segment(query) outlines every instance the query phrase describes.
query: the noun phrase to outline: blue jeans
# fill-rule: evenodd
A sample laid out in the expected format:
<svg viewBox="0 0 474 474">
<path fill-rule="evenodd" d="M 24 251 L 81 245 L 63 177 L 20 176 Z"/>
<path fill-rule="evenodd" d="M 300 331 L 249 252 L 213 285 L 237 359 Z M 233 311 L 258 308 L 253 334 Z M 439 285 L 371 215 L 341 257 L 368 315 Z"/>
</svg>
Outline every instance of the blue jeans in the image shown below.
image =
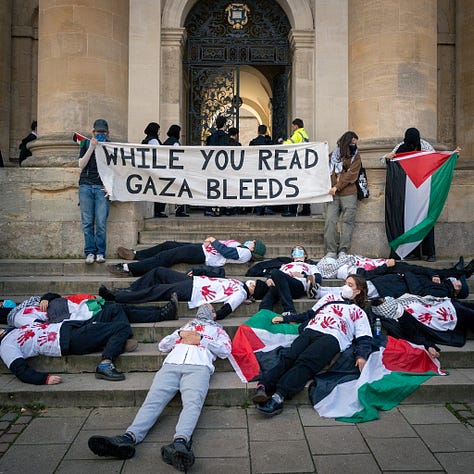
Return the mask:
<svg viewBox="0 0 474 474">
<path fill-rule="evenodd" d="M 108 198 L 107 199 L 102 185 L 79 185 L 79 202 L 80 206 L 83 232 L 85 241 L 84 250 L 85 255 L 92 254 L 96 255 L 101 254 L 105 256 L 106 252 L 106 226 L 110 204 Z"/>
</svg>

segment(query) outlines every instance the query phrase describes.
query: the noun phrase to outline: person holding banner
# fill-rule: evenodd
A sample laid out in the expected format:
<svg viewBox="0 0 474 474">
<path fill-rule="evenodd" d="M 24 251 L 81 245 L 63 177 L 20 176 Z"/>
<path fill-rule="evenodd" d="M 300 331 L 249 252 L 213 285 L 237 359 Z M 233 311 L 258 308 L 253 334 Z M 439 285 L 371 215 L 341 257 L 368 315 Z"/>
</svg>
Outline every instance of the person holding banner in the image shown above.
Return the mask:
<svg viewBox="0 0 474 474">
<path fill-rule="evenodd" d="M 393 213 L 400 208 L 399 203 L 401 197 L 399 193 L 402 187 L 401 183 L 394 186 L 395 182 L 402 181 L 404 174 L 401 170 L 400 163 L 390 161 L 395 157 L 397 153 L 403 153 L 415 151 L 427 151 L 434 152 L 435 150 L 431 144 L 425 140 L 421 139 L 419 130 L 415 128 L 408 128 L 405 133 L 403 142 L 396 145 L 391 153 L 387 153 L 383 158 L 387 164 L 386 189 L 385 204 L 387 233 L 392 219 Z M 426 261 L 431 262 L 436 261 L 434 226 L 433 227 L 419 245 L 404 259 L 409 260 L 421 259 L 421 255 L 427 255 Z M 397 253 L 391 248 L 390 258 L 400 259 Z"/>
<path fill-rule="evenodd" d="M 223 278 L 211 278 L 203 275 L 197 276 L 192 276 L 186 273 L 178 272 L 165 267 L 157 267 L 132 283 L 129 288 L 121 288 L 113 292 L 102 284 L 99 289 L 99 295 L 107 301 L 115 301 L 121 303 L 138 303 L 169 300 L 172 294 L 176 293 L 179 301 L 188 301 L 189 308 L 195 308 L 206 303 L 223 303 L 222 307 L 217 311 L 217 320 L 223 319 L 235 310 L 241 303 L 252 298 L 261 299 L 267 291 L 267 286 L 262 280 L 250 280 L 243 282 L 235 279 Z"/>
<path fill-rule="evenodd" d="M 94 137 L 90 140 L 85 140 L 80 150 L 80 154 L 78 162 L 81 172 L 79 182 L 79 203 L 81 212 L 82 226 L 85 241 L 84 252 L 86 256 L 85 263 L 92 264 L 96 261 L 98 263 L 104 263 L 106 255 L 106 227 L 110 204 L 107 191 L 104 187 L 98 171 L 95 153 L 95 149 L 98 143 L 108 141 L 109 129 L 107 121 L 103 119 L 97 119 L 94 123 L 92 133 Z"/>
<path fill-rule="evenodd" d="M 332 153 L 330 159 L 330 165 L 331 187 L 328 193 L 333 196 L 333 201 L 326 204 L 326 219 L 324 232 L 325 256 L 334 258 L 343 256 L 349 252 L 354 228 L 357 208 L 357 189 L 356 184 L 362 163 L 360 154 L 357 147 L 358 135 L 352 131 L 346 131 L 337 142 L 337 146 Z M 341 232 L 338 236 L 338 221 L 342 217 Z"/>
<path fill-rule="evenodd" d="M 214 267 L 220 267 L 227 263 L 246 263 L 253 259 L 262 260 L 266 251 L 266 245 L 260 240 L 247 240 L 243 245 L 239 242 L 234 240 L 220 241 L 209 235 L 202 244 L 172 241 L 167 241 L 145 250 L 136 251 L 122 247 L 118 247 L 118 255 L 127 260 L 139 260 L 138 262 L 123 264 L 107 265 L 107 270 L 114 275 L 122 277 L 133 276 L 141 276 L 156 267 L 170 267 L 178 263 L 203 264 Z"/>
</svg>

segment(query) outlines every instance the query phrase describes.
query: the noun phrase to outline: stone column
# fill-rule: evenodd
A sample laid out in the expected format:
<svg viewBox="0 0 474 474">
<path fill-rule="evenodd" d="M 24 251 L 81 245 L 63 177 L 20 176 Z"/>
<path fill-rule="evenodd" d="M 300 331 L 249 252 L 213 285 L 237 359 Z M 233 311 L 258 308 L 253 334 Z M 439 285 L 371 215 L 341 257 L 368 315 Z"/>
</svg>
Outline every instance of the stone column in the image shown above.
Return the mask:
<svg viewBox="0 0 474 474">
<path fill-rule="evenodd" d="M 456 3 L 456 74 L 457 80 L 456 103 L 456 135 L 457 143 L 461 145 L 463 150 L 460 156 L 461 160 L 474 162 L 474 130 L 473 126 L 474 120 L 474 50 L 472 45 L 474 44 L 474 31 L 473 27 L 474 15 L 474 0 L 461 0 Z"/>
<path fill-rule="evenodd" d="M 39 0 L 38 97 L 38 121 L 41 125 L 41 137 L 32 144 L 33 158 L 24 163 L 30 166 L 63 166 L 77 160 L 78 149 L 72 140 L 72 133 L 76 131 L 90 136 L 95 118 L 105 118 L 109 123 L 111 140 L 126 140 L 128 115 L 128 50 L 129 0 L 103 0 L 99 3 L 93 0 L 86 0 L 76 3 L 65 0 Z"/>
<path fill-rule="evenodd" d="M 432 0 L 393 0 L 389 2 L 358 0 L 350 0 L 349 8 L 349 128 L 357 130 L 366 147 L 370 145 L 379 153 L 393 147 L 408 127 L 415 127 L 420 130 L 422 137 L 434 143 L 437 137 L 437 2 Z"/>
<path fill-rule="evenodd" d="M 292 30 L 290 33 L 290 47 L 292 51 L 293 59 L 291 86 L 291 112 L 290 121 L 295 118 L 301 118 L 305 124 L 305 128 L 308 133 L 311 140 L 318 139 L 315 135 L 315 82 L 314 78 L 315 64 L 315 35 L 313 30 Z"/>
<path fill-rule="evenodd" d="M 11 0 L 6 0 L 0 3 L 0 98 L 0 148 L 4 163 L 7 163 L 10 155 L 9 144 L 10 116 L 10 85 L 11 63 L 11 17 L 12 11 L 11 4 Z"/>
<path fill-rule="evenodd" d="M 169 125 L 176 123 L 181 125 L 183 139 L 186 135 L 186 126 L 184 105 L 185 101 L 182 95 L 184 90 L 182 64 L 183 50 L 186 39 L 186 32 L 184 28 L 168 28 L 162 29 L 161 42 L 161 113 L 162 117 L 166 117 L 169 123 L 160 124 L 163 131 L 162 136 L 166 138 L 166 132 Z"/>
</svg>

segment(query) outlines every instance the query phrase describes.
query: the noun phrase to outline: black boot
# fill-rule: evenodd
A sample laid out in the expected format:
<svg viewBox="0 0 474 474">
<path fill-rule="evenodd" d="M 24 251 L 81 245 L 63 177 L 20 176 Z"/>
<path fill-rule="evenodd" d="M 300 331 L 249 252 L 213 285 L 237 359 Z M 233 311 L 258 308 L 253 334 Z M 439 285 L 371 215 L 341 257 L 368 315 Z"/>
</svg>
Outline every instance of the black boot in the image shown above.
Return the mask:
<svg viewBox="0 0 474 474">
<path fill-rule="evenodd" d="M 104 285 L 100 285 L 99 290 L 99 296 L 100 296 L 106 301 L 115 301 L 115 294 Z"/>
<path fill-rule="evenodd" d="M 178 319 L 178 302 L 177 293 L 173 292 L 171 296 L 170 301 L 165 305 L 158 309 L 158 317 L 159 321 L 166 321 Z"/>
<path fill-rule="evenodd" d="M 465 266 L 463 270 L 463 274 L 466 278 L 470 278 L 474 272 L 474 259 L 472 259 L 466 267 Z"/>
</svg>

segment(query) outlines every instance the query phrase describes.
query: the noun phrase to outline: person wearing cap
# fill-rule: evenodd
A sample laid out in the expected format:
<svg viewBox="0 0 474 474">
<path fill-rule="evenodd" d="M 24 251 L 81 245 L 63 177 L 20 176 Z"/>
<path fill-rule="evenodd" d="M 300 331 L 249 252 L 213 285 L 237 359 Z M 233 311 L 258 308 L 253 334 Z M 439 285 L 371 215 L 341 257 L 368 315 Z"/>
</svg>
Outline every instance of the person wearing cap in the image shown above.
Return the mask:
<svg viewBox="0 0 474 474">
<path fill-rule="evenodd" d="M 214 267 L 219 267 L 229 263 L 239 264 L 246 263 L 252 260 L 262 260 L 266 251 L 266 245 L 260 240 L 248 240 L 242 244 L 235 240 L 220 241 L 210 235 L 201 243 L 194 243 L 171 241 L 167 241 L 147 249 L 136 251 L 122 247 L 117 250 L 119 256 L 127 260 L 138 260 L 138 262 L 124 264 L 106 265 L 107 270 L 111 273 L 118 276 L 140 276 L 157 267 L 170 267 L 178 263 L 203 264 Z"/>
<path fill-rule="evenodd" d="M 108 141 L 109 129 L 107 121 L 103 119 L 97 119 L 94 123 L 92 132 L 93 138 L 90 140 L 86 140 L 81 148 L 78 163 L 81 170 L 79 182 L 79 201 L 85 245 L 84 246 L 85 261 L 87 264 L 100 263 L 104 263 L 106 258 L 106 228 L 110 205 L 107 191 L 104 187 L 98 171 L 95 152 L 95 149 L 98 143 Z"/>
<path fill-rule="evenodd" d="M 405 339 L 415 344 L 423 345 L 433 358 L 439 357 L 441 349 L 436 345 L 439 344 L 460 347 L 465 344 L 467 330 L 474 330 L 474 303 L 447 298 L 439 298 L 431 296 L 421 296 L 410 294 L 405 294 L 398 298 L 383 298 L 372 301 L 371 309 L 373 313 L 381 318 L 383 326 L 391 336 Z"/>
<path fill-rule="evenodd" d="M 280 268 L 272 271 L 266 281 L 269 289 L 262 300 L 259 309 L 265 309 L 272 310 L 275 303 L 281 301 L 284 316 L 296 313 L 293 299 L 302 297 L 313 290 L 315 284 L 320 284 L 322 281 L 322 277 L 317 271 L 317 266 L 307 262 L 308 256 L 306 249 L 302 245 L 298 245 L 292 248 L 291 253 L 292 262 L 283 264 Z"/>
<path fill-rule="evenodd" d="M 139 303 L 168 300 L 173 292 L 177 293 L 178 301 L 187 301 L 189 308 L 196 308 L 205 303 L 223 303 L 222 307 L 217 311 L 217 320 L 222 319 L 229 315 L 244 301 L 252 299 L 261 299 L 267 291 L 267 286 L 262 280 L 250 280 L 245 283 L 237 279 L 208 277 L 204 275 L 194 276 L 164 267 L 156 267 L 132 283 L 130 287 L 117 289 L 113 292 L 101 284 L 98 294 L 106 300 L 122 303 Z"/>
<path fill-rule="evenodd" d="M 216 322 L 216 312 L 210 303 L 199 306 L 194 319 L 161 340 L 158 346 L 159 351 L 168 353 L 161 368 L 156 374 L 146 398 L 130 426 L 126 430 L 124 434 L 113 436 L 96 435 L 89 438 L 88 446 L 95 455 L 127 459 L 134 456 L 136 445 L 142 442 L 166 406 L 179 391 L 181 395 L 182 407 L 175 430 L 173 441 L 161 448 L 161 455 L 164 462 L 173 465 L 176 469 L 186 472 L 193 464 L 195 459 L 192 449 L 192 436 L 200 415 L 209 387 L 210 379 L 215 370 L 214 363 L 217 357 L 225 359 L 231 354 L 231 340 L 221 325 Z"/>
<path fill-rule="evenodd" d="M 9 327 L 0 330 L 0 357 L 13 374 L 24 383 L 40 385 L 55 385 L 62 381 L 62 377 L 35 370 L 28 365 L 26 359 L 40 355 L 51 357 L 59 357 L 69 355 L 81 355 L 102 351 L 101 360 L 96 369 L 95 374 L 96 378 L 112 381 L 122 381 L 126 376 L 115 368 L 114 361 L 125 350 L 127 341 L 132 335 L 130 324 L 121 305 L 114 304 L 105 306 L 98 320 L 97 317 L 82 321 L 72 320 L 49 324 L 41 321 L 23 325 L 19 328 Z"/>
</svg>

